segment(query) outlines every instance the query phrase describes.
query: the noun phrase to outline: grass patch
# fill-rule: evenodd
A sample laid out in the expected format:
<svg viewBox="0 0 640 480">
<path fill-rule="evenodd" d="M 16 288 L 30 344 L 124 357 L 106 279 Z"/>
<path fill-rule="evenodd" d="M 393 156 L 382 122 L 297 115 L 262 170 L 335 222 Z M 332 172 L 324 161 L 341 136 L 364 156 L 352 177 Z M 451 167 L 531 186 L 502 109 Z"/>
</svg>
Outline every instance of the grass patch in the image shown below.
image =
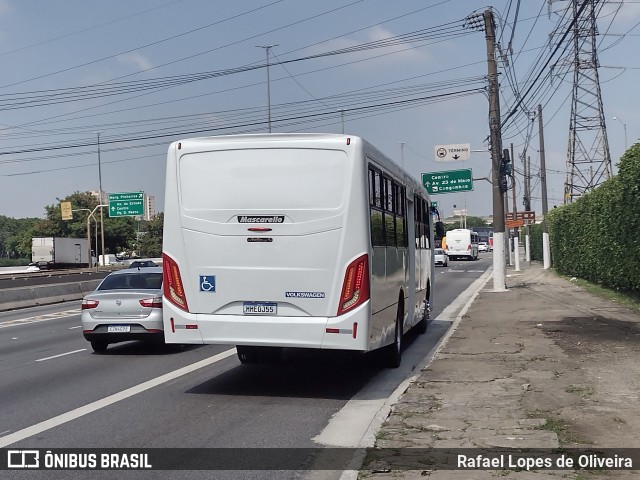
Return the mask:
<svg viewBox="0 0 640 480">
<path fill-rule="evenodd" d="M 595 388 L 589 385 L 584 385 L 572 384 L 566 388 L 565 392 L 569 393 L 573 393 L 579 395 L 583 399 L 587 399 L 591 397 L 595 392 Z"/>
<path fill-rule="evenodd" d="M 583 288 L 590 293 L 622 305 L 640 314 L 640 293 L 628 292 L 610 289 L 583 279 L 578 278 L 575 282 L 577 285 Z M 567 278 L 564 275 L 563 278 Z"/>
<path fill-rule="evenodd" d="M 545 424 L 540 426 L 533 427 L 532 429 L 550 431 L 556 433 L 560 447 L 567 446 L 574 444 L 583 444 L 588 442 L 578 437 L 570 428 L 570 424 L 558 417 L 551 417 L 545 412 L 536 411 L 536 412 L 527 413 L 529 418 L 545 418 Z"/>
<path fill-rule="evenodd" d="M 375 439 L 378 440 L 385 440 L 390 438 L 388 432 L 382 429 L 375 434 Z"/>
</svg>

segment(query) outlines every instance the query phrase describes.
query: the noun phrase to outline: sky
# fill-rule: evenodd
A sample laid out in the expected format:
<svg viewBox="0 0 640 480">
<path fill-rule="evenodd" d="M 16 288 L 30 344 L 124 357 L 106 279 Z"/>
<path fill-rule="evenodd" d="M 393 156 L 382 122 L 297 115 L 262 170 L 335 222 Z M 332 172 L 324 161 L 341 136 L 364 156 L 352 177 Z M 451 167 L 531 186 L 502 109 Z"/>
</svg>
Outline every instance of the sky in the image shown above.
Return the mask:
<svg viewBox="0 0 640 480">
<path fill-rule="evenodd" d="M 503 147 L 514 145 L 518 210 L 522 210 L 522 164 L 519 157 L 525 147 L 532 164 L 532 209 L 541 213 L 539 135 L 532 115 L 538 104 L 543 105 L 544 140 L 549 208 L 563 203 L 572 91 L 571 50 L 561 48 L 548 66 L 545 61 L 563 34 L 570 1 L 522 0 L 344 0 L 246 0 L 238 3 L 221 0 L 67 0 L 53 3 L 30 0 L 0 0 L 0 57 L 3 66 L 0 81 L 0 215 L 17 218 L 44 217 L 46 207 L 75 192 L 97 191 L 100 183 L 107 194 L 140 191 L 156 197 L 157 210 L 164 210 L 165 155 L 170 142 L 188 137 L 268 131 L 268 103 L 271 107 L 271 131 L 344 133 L 362 136 L 420 180 L 422 173 L 471 168 L 475 179 L 473 192 L 434 195 L 443 217 L 452 215 L 455 207 L 475 216 L 492 215 L 491 185 L 480 178 L 492 176 L 488 144 L 487 54 L 484 33 L 469 27 L 466 18 L 492 7 L 503 56 L 499 55 L 502 118 L 513 112 L 503 129 Z M 639 139 L 640 111 L 638 48 L 640 44 L 640 0 L 605 4 L 598 18 L 598 69 L 611 160 L 615 166 L 625 149 L 625 132 L 629 147 Z M 435 145 L 470 144 L 471 159 L 452 162 L 435 162 Z"/>
</svg>

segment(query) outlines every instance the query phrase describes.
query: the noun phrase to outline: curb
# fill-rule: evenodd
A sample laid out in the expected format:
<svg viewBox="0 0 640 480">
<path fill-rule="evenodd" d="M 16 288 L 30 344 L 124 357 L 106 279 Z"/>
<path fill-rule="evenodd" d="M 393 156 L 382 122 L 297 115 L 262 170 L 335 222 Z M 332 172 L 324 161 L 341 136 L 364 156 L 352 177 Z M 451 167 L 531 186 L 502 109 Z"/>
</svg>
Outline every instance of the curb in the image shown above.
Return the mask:
<svg viewBox="0 0 640 480">
<path fill-rule="evenodd" d="M 447 332 L 434 347 L 415 368 L 415 373 L 400 383 L 374 416 L 355 453 L 348 470 L 344 470 L 338 480 L 356 480 L 366 457 L 366 448 L 374 446 L 375 442 L 375 435 L 389 414 L 393 406 L 416 380 L 422 371 L 430 365 L 455 331 L 466 313 L 480 292 L 485 286 L 491 277 L 493 269 L 491 267 L 478 278 L 447 307 L 442 311 L 438 318 L 450 319 L 459 307 L 458 305 L 466 300 L 462 308 L 456 316 Z M 433 351 L 433 355 L 429 355 Z"/>
</svg>

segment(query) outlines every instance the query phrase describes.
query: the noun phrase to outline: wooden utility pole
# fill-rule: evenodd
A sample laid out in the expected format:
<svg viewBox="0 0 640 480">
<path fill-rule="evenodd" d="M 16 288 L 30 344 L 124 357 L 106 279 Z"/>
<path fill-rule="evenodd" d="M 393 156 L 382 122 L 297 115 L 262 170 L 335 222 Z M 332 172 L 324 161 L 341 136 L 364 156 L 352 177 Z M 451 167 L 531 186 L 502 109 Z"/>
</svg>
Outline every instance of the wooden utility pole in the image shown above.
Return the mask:
<svg viewBox="0 0 640 480">
<path fill-rule="evenodd" d="M 493 253 L 493 291 L 506 291 L 505 258 L 505 218 L 503 194 L 501 190 L 502 152 L 501 126 L 499 96 L 499 87 L 497 65 L 495 58 L 495 25 L 492 11 L 489 7 L 483 14 L 484 20 L 488 67 L 489 122 L 492 167 L 494 246 Z"/>
<path fill-rule="evenodd" d="M 512 175 L 512 194 L 513 212 L 513 216 L 514 220 L 517 219 L 516 187 L 515 166 L 514 147 L 512 142 L 510 146 L 512 164 L 513 166 L 511 171 Z M 520 271 L 519 256 L 519 227 L 514 227 L 513 246 L 513 251 L 515 271 Z"/>
<path fill-rule="evenodd" d="M 547 197 L 546 169 L 545 158 L 542 112 L 542 106 L 538 104 L 539 139 L 540 143 L 540 169 L 541 183 L 542 205 L 543 220 L 542 224 L 543 236 L 543 269 L 548 269 L 550 266 L 550 251 L 549 238 L 547 224 L 547 214 L 548 210 Z"/>
</svg>

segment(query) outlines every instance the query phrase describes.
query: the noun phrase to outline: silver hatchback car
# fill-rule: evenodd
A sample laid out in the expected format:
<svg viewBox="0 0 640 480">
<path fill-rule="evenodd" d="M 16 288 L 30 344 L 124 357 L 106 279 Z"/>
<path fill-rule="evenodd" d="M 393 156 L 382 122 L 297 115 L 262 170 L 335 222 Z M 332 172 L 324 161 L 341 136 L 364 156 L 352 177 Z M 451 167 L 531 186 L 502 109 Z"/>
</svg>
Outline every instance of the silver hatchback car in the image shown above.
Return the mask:
<svg viewBox="0 0 640 480">
<path fill-rule="evenodd" d="M 162 267 L 146 267 L 115 271 L 106 276 L 93 292 L 83 298 L 81 309 L 81 319 L 84 338 L 90 342 L 94 351 L 99 352 L 106 350 L 109 344 L 132 340 L 150 340 L 160 342 L 164 341 L 162 314 Z"/>
</svg>

